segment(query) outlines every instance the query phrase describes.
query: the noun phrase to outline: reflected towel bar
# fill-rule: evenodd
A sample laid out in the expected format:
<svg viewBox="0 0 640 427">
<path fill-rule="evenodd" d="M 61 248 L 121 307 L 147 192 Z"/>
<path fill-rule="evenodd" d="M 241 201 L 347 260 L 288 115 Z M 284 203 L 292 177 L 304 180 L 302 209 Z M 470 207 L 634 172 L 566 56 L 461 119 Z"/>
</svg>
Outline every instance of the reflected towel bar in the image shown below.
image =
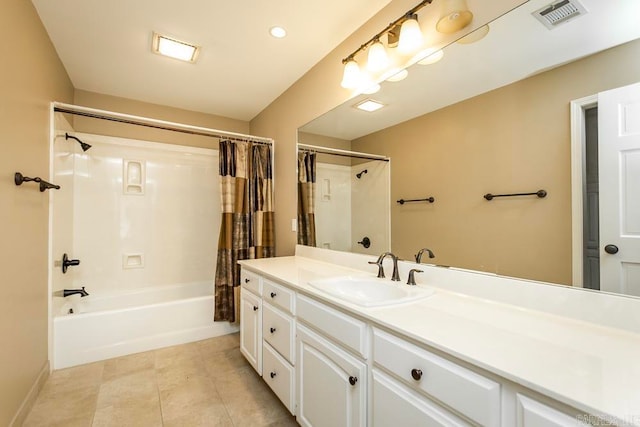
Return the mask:
<svg viewBox="0 0 640 427">
<path fill-rule="evenodd" d="M 429 198 L 419 199 L 403 199 L 397 200 L 397 203 L 401 205 L 411 202 L 423 202 L 434 203 L 435 200 L 434 197 L 427 197 Z"/>
<path fill-rule="evenodd" d="M 536 192 L 526 193 L 501 194 L 493 195 L 495 194 L 488 193 L 483 196 L 486 200 L 491 201 L 493 198 L 500 197 L 525 196 L 531 195 L 535 195 L 539 198 L 543 198 L 547 196 L 547 192 L 544 190 L 540 190 Z"/>
<path fill-rule="evenodd" d="M 43 180 L 39 177 L 34 178 L 23 176 L 20 172 L 16 172 L 14 176 L 14 181 L 17 186 L 20 186 L 24 182 L 29 182 L 31 181 L 39 183 L 40 191 L 41 193 L 48 189 L 58 189 L 62 188 L 58 185 L 55 185 Z"/>
</svg>

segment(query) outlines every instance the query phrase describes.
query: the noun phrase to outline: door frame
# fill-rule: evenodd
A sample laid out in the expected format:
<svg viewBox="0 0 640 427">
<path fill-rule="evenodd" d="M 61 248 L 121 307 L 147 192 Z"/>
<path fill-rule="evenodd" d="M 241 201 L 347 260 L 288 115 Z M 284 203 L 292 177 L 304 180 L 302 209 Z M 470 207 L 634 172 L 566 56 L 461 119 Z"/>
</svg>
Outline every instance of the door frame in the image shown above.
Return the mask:
<svg viewBox="0 0 640 427">
<path fill-rule="evenodd" d="M 583 212 L 585 189 L 585 178 L 586 172 L 585 167 L 586 147 L 585 110 L 598 106 L 598 94 L 587 96 L 570 102 L 571 124 L 571 180 L 572 230 L 572 285 L 575 287 L 583 287 Z"/>
</svg>

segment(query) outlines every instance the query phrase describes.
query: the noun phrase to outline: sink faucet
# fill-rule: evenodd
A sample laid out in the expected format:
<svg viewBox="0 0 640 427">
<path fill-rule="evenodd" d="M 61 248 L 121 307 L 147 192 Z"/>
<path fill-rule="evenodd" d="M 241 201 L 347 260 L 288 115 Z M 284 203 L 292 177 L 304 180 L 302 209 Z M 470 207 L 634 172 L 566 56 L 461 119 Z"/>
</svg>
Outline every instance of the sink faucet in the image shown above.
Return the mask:
<svg viewBox="0 0 640 427">
<path fill-rule="evenodd" d="M 423 271 L 424 270 L 415 269 L 411 269 L 409 272 L 408 278 L 407 285 L 416 285 L 415 278 L 415 273 L 422 273 Z"/>
<path fill-rule="evenodd" d="M 84 286 L 80 289 L 64 289 L 63 292 L 63 297 L 67 297 L 76 294 L 80 294 L 81 298 L 90 295 L 86 291 Z"/>
<path fill-rule="evenodd" d="M 369 264 L 374 264 L 378 266 L 378 273 L 377 278 L 384 278 L 385 276 L 384 274 L 383 261 L 387 256 L 391 256 L 393 262 L 393 266 L 392 281 L 400 281 L 398 270 L 398 258 L 393 253 L 389 252 L 385 252 L 378 257 L 376 262 L 370 261 Z"/>
<path fill-rule="evenodd" d="M 423 248 L 419 250 L 419 251 L 415 256 L 416 263 L 420 264 L 423 253 L 426 252 L 428 253 L 429 258 L 434 258 L 435 256 L 431 250 L 427 248 Z"/>
</svg>

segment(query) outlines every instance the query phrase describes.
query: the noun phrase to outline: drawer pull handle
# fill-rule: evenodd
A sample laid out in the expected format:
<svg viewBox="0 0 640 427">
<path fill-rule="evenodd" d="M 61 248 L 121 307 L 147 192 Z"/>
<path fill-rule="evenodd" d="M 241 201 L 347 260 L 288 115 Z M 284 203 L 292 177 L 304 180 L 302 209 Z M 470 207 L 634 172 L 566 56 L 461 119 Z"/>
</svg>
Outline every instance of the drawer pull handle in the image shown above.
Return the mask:
<svg viewBox="0 0 640 427">
<path fill-rule="evenodd" d="M 421 378 L 423 374 L 421 370 L 417 369 L 412 369 L 411 371 L 411 375 L 414 380 L 419 381 Z"/>
<path fill-rule="evenodd" d="M 272 333 L 273 334 L 276 330 L 276 328 L 271 327 L 270 329 L 270 333 Z"/>
<path fill-rule="evenodd" d="M 271 298 L 275 298 L 277 294 L 275 292 L 271 292 L 270 294 Z"/>
<path fill-rule="evenodd" d="M 270 375 L 270 376 L 272 379 L 277 376 L 276 372 L 271 372 Z"/>
<path fill-rule="evenodd" d="M 249 278 L 245 278 L 244 281 L 245 283 L 249 283 L 250 281 L 250 279 Z"/>
<path fill-rule="evenodd" d="M 253 306 L 253 311 L 257 311 L 259 307 L 257 306 Z"/>
<path fill-rule="evenodd" d="M 351 376 L 350 375 L 349 380 L 350 385 L 355 386 L 355 384 L 356 384 L 358 380 L 357 377 Z"/>
</svg>

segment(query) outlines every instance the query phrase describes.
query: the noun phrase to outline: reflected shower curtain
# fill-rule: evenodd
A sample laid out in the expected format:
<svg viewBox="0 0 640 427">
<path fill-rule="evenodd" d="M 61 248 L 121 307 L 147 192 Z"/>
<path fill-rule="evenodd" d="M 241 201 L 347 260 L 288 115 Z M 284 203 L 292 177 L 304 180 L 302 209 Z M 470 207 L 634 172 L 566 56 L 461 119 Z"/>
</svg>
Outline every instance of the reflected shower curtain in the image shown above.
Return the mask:
<svg viewBox="0 0 640 427">
<path fill-rule="evenodd" d="M 315 220 L 314 213 L 315 181 L 316 183 L 316 153 L 303 151 L 298 153 L 298 244 L 310 246 L 316 246 Z"/>
<path fill-rule="evenodd" d="M 240 269 L 237 260 L 273 257 L 275 254 L 272 154 L 270 145 L 247 142 L 234 142 L 226 140 L 220 142 L 219 155 L 221 190 L 221 198 L 222 218 L 218 245 L 217 264 L 215 278 L 215 300 L 214 321 L 239 321 L 239 301 Z"/>
</svg>

